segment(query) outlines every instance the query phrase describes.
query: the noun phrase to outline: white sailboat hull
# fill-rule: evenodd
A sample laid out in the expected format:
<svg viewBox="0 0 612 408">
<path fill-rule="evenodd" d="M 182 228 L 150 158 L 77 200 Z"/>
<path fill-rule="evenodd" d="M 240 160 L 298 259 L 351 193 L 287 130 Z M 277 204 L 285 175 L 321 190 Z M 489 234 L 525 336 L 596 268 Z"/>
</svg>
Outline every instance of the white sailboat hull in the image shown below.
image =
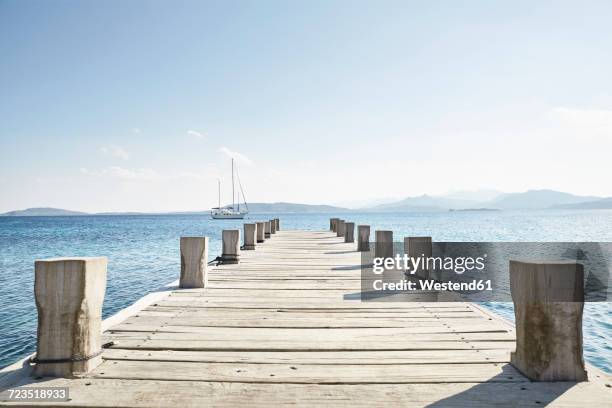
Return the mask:
<svg viewBox="0 0 612 408">
<path fill-rule="evenodd" d="M 244 218 L 248 213 L 249 212 L 225 211 L 211 211 L 211 217 L 214 219 L 244 219 Z"/>
<path fill-rule="evenodd" d="M 210 215 L 213 219 L 218 220 L 240 220 L 244 219 L 244 218 L 247 213 L 233 213 L 229 214 L 217 213 L 211 213 Z"/>
</svg>

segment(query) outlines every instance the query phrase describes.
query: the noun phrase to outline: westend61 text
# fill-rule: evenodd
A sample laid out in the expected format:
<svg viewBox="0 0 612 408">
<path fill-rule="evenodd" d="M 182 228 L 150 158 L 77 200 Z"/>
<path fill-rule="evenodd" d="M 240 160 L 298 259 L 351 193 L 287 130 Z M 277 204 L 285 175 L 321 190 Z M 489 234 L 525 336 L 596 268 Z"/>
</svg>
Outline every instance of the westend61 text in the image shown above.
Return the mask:
<svg viewBox="0 0 612 408">
<path fill-rule="evenodd" d="M 417 282 L 405 280 L 396 281 L 394 282 L 385 282 L 382 280 L 375 280 L 373 283 L 373 289 L 379 291 L 415 291 L 413 290 L 430 291 L 481 291 L 485 290 L 492 291 L 492 285 L 491 280 L 474 280 L 470 282 L 454 282 L 450 281 L 444 282 L 439 282 L 432 280 L 422 280 Z"/>
</svg>

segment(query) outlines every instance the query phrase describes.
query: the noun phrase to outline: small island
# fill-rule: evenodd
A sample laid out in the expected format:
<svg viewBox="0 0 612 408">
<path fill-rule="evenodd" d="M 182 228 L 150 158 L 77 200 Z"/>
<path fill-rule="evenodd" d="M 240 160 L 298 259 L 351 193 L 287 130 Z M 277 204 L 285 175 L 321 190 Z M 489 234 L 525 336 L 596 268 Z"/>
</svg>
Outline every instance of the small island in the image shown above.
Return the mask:
<svg viewBox="0 0 612 408">
<path fill-rule="evenodd" d="M 497 211 L 501 211 L 500 209 L 488 208 L 468 208 L 464 209 L 449 209 L 449 212 L 484 212 Z"/>
</svg>

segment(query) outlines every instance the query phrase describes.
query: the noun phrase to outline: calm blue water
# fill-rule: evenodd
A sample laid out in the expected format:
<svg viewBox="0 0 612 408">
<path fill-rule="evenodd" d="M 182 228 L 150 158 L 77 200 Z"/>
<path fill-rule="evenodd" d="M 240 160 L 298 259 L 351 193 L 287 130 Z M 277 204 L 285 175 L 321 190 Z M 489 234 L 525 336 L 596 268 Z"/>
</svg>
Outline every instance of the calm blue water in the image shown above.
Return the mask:
<svg viewBox="0 0 612 408">
<path fill-rule="evenodd" d="M 62 256 L 108 256 L 108 281 L 103 313 L 106 317 L 129 305 L 147 293 L 178 278 L 180 268 L 179 249 L 179 236 L 204 235 L 211 237 L 209 255 L 211 259 L 220 253 L 220 237 L 222 229 L 242 227 L 243 220 L 211 220 L 205 215 L 157 215 L 150 216 L 14 217 L 0 217 L 0 367 L 5 366 L 35 350 L 36 326 L 37 317 L 33 294 L 33 267 L 35 259 Z M 472 213 L 468 212 L 403 214 L 385 213 L 359 213 L 333 214 L 358 223 L 369 224 L 372 228 L 393 230 L 396 237 L 422 235 L 430 236 L 439 241 L 612 241 L 612 211 L 568 211 L 499 212 Z M 612 347 L 609 343 L 612 324 L 612 311 L 609 303 L 586 304 L 584 321 L 585 357 L 590 363 L 612 373 Z M 282 229 L 328 229 L 330 214 L 275 214 L 281 221 Z M 512 305 L 506 302 L 487 305 L 508 319 L 513 319 Z M 254 217 L 268 220 L 272 216 Z"/>
</svg>

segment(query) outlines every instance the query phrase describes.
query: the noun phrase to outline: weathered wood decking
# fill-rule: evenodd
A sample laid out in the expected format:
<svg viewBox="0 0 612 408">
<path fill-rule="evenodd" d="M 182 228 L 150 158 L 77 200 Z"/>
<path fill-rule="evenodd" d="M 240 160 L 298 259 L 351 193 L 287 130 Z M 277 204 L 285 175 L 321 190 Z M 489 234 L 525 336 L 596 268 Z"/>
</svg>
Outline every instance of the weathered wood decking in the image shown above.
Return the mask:
<svg viewBox="0 0 612 408">
<path fill-rule="evenodd" d="M 214 267 L 209 272 L 209 288 L 176 290 L 106 331 L 103 340 L 115 342 L 104 354 L 104 362 L 84 379 L 23 379 L 20 384 L 35 386 L 69 386 L 71 401 L 52 405 L 104 406 L 268 406 L 289 405 L 324 406 L 557 406 L 611 406 L 612 394 L 604 382 L 609 380 L 600 373 L 591 373 L 592 382 L 584 383 L 531 383 L 509 364 L 509 352 L 514 348 L 512 327 L 469 303 L 363 303 L 359 300 L 360 282 L 360 257 L 355 244 L 347 244 L 330 232 L 279 231 L 254 251 L 242 251 L 240 264 Z"/>
</svg>

